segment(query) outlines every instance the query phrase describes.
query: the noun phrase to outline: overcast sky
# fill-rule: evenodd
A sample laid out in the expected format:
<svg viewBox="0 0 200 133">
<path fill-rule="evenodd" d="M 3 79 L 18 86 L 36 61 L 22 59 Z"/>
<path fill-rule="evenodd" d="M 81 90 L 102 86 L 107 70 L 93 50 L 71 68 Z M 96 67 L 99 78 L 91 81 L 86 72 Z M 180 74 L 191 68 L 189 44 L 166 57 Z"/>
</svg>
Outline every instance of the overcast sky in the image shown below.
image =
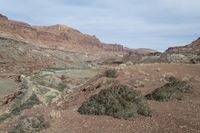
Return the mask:
<svg viewBox="0 0 200 133">
<path fill-rule="evenodd" d="M 80 30 L 82 32 L 97 36 L 102 41 L 108 43 L 119 43 L 132 48 L 150 48 L 158 50 L 165 50 L 168 46 L 182 45 L 186 44 L 200 37 L 200 0 L 0 0 L 0 12 L 12 19 L 28 22 L 33 25 L 41 25 L 64 24 Z"/>
</svg>

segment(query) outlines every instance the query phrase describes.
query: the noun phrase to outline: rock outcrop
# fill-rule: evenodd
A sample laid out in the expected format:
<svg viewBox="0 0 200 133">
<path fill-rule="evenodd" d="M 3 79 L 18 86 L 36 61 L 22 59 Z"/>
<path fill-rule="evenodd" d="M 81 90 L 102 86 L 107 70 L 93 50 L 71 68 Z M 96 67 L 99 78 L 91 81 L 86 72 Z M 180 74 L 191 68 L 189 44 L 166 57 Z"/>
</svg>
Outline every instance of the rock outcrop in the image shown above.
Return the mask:
<svg viewBox="0 0 200 133">
<path fill-rule="evenodd" d="M 14 39 L 32 44 L 43 47 L 47 48 L 65 50 L 69 51 L 90 52 L 94 52 L 92 53 L 99 52 L 107 51 L 112 52 L 124 52 L 129 50 L 121 45 L 113 44 L 109 45 L 101 42 L 101 41 L 94 36 L 89 36 L 91 35 L 84 34 L 77 30 L 64 25 L 43 26 L 32 26 L 26 23 L 10 20 L 6 17 L 2 15 L 0 15 L 0 36 Z"/>
<path fill-rule="evenodd" d="M 200 54 L 200 38 L 198 38 L 198 39 L 190 44 L 186 45 L 187 46 L 176 47 L 172 47 L 166 50 L 167 53 L 189 53 L 196 54 Z"/>
</svg>

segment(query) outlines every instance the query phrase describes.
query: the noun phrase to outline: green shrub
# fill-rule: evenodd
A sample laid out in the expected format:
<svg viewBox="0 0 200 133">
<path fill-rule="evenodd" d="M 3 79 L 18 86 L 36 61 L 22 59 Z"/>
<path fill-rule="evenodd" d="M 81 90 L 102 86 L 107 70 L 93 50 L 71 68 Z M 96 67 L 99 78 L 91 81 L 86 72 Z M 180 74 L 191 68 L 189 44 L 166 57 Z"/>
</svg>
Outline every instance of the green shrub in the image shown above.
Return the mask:
<svg viewBox="0 0 200 133">
<path fill-rule="evenodd" d="M 106 70 L 105 72 L 105 76 L 109 78 L 116 78 L 117 76 L 117 71 L 115 70 Z"/>
<path fill-rule="evenodd" d="M 151 112 L 150 109 L 142 95 L 135 91 L 133 89 L 123 85 L 119 85 L 111 88 L 110 89 L 101 91 L 100 93 L 91 97 L 86 101 L 82 104 L 82 105 L 78 110 L 78 112 L 81 114 L 94 115 L 106 115 L 111 116 L 117 118 L 122 118 L 126 119 L 128 118 L 137 116 L 138 114 L 146 116 L 150 116 Z"/>
<path fill-rule="evenodd" d="M 150 100 L 154 100 L 163 102 L 165 101 L 174 100 L 172 99 L 182 100 L 184 92 L 185 93 L 190 92 L 191 88 L 190 84 L 188 82 L 179 80 L 173 77 L 170 77 L 166 80 L 168 80 L 168 83 L 152 92 L 151 94 L 146 95 L 146 98 Z"/>
</svg>

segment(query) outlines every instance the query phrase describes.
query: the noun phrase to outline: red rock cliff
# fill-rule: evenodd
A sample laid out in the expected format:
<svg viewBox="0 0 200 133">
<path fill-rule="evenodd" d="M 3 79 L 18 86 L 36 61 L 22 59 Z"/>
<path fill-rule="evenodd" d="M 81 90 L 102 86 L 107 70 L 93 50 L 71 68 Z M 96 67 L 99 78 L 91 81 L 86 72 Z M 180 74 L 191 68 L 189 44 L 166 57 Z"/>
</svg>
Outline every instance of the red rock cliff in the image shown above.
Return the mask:
<svg viewBox="0 0 200 133">
<path fill-rule="evenodd" d="M 10 38 L 27 42 L 36 45 L 43 47 L 49 48 L 66 50 L 83 51 L 92 52 L 103 51 L 124 52 L 129 50 L 121 45 L 110 44 L 108 45 L 103 43 L 98 39 L 94 36 L 89 36 L 91 35 L 84 34 L 79 31 L 64 25 L 43 26 L 32 26 L 26 23 L 10 20 L 6 17 L 2 15 L 0 15 L 0 36 L 5 36 Z"/>
<path fill-rule="evenodd" d="M 200 38 L 198 38 L 198 39 L 190 44 L 184 46 L 178 47 L 172 47 L 166 50 L 167 53 L 189 53 L 200 54 Z"/>
</svg>

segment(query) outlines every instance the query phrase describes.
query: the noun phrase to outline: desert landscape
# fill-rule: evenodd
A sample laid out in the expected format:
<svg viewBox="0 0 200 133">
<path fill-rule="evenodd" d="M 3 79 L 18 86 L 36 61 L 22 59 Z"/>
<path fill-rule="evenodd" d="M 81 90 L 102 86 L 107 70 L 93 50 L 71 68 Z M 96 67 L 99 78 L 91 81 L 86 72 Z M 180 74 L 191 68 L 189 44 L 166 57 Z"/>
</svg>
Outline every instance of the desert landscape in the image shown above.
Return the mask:
<svg viewBox="0 0 200 133">
<path fill-rule="evenodd" d="M 12 20 L 0 13 L 0 133 L 34 133 L 38 132 L 43 133 L 200 133 L 200 38 L 184 46 L 171 47 L 162 53 L 155 50 L 142 48 L 138 49 L 132 49 L 119 44 L 107 44 L 102 42 L 95 36 L 88 35 L 81 32 L 68 26 L 58 24 L 50 26 L 33 26 L 24 22 Z"/>
</svg>

